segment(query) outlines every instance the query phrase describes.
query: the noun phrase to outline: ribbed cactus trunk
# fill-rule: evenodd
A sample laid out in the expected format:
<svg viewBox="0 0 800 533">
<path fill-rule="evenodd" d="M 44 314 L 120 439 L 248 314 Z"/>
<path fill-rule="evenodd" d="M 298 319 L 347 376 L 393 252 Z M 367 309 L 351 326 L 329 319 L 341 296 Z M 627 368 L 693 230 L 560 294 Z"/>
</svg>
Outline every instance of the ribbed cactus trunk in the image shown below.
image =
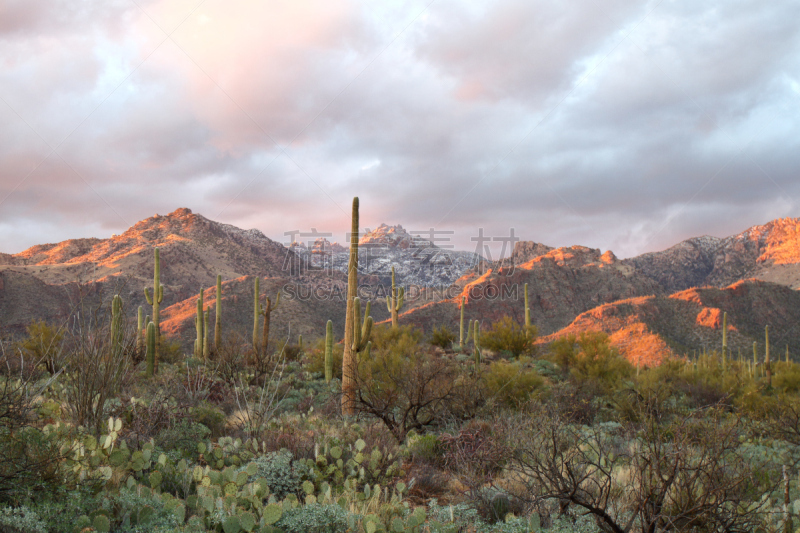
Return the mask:
<svg viewBox="0 0 800 533">
<path fill-rule="evenodd" d="M 353 304 L 358 292 L 358 279 L 357 275 L 358 265 L 359 213 L 359 198 L 355 197 L 352 204 L 351 230 L 349 255 L 345 329 L 342 374 L 342 411 L 345 416 L 351 416 L 355 414 L 356 387 L 356 376 L 357 366 L 356 355 L 353 350 L 354 325 Z"/>
<path fill-rule="evenodd" d="M 112 300 L 111 342 L 112 357 L 114 361 L 118 361 L 122 354 L 123 350 L 123 338 L 124 334 L 122 321 L 123 317 L 122 304 L 122 300 L 119 295 L 115 295 Z"/>
<path fill-rule="evenodd" d="M 757 347 L 757 343 L 755 340 L 753 343 L 753 366 L 756 377 L 758 374 L 758 364 Z"/>
<path fill-rule="evenodd" d="M 222 276 L 217 274 L 216 287 L 216 302 L 215 325 L 214 344 L 216 353 L 219 354 L 222 342 L 221 320 L 222 310 Z"/>
<path fill-rule="evenodd" d="M 152 306 L 152 315 L 151 320 L 155 327 L 156 343 L 154 353 L 154 371 L 157 371 L 158 357 L 161 342 L 160 325 L 160 305 L 163 300 L 163 286 L 160 282 L 160 260 L 159 247 L 154 248 L 154 277 L 153 292 L 152 299 L 146 287 L 144 290 L 145 296 L 148 304 Z"/>
<path fill-rule="evenodd" d="M 155 325 L 152 321 L 148 323 L 146 338 L 146 375 L 151 378 L 154 374 L 155 368 L 156 344 L 157 345 L 156 339 L 157 335 Z"/>
<path fill-rule="evenodd" d="M 209 316 L 210 310 L 206 309 L 204 315 L 203 338 L 203 342 L 202 355 L 204 360 L 208 360 L 210 354 L 209 337 L 208 333 L 209 329 L 208 322 L 209 324 Z"/>
<path fill-rule="evenodd" d="M 330 382 L 333 377 L 333 324 L 331 320 L 328 320 L 326 326 L 325 349 L 325 357 L 324 362 L 325 378 L 326 382 Z"/>
</svg>

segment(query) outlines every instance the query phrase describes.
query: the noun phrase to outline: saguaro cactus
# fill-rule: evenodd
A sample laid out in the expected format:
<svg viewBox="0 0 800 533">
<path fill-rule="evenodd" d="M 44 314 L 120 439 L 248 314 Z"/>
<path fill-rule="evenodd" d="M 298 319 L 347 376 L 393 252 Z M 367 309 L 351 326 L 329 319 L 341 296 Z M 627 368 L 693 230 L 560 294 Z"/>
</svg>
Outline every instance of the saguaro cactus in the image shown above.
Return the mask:
<svg viewBox="0 0 800 533">
<path fill-rule="evenodd" d="M 254 312 L 253 314 L 254 318 L 253 335 L 252 344 L 254 352 L 257 352 L 258 348 L 259 329 L 259 325 L 258 320 L 260 308 L 259 307 L 259 282 L 260 278 L 256 275 L 254 282 Z"/>
<path fill-rule="evenodd" d="M 214 343 L 216 352 L 219 353 L 221 348 L 222 338 L 221 326 L 222 304 L 222 276 L 217 274 L 216 285 L 216 302 L 215 325 Z"/>
<path fill-rule="evenodd" d="M 330 382 L 333 377 L 333 325 L 332 320 L 328 320 L 326 326 L 325 349 L 325 357 L 324 361 L 325 377 L 326 382 Z"/>
<path fill-rule="evenodd" d="M 262 337 L 262 352 L 266 357 L 269 337 L 271 316 L 271 312 L 275 310 L 279 306 L 281 293 L 278 291 L 274 304 L 268 296 L 266 298 L 266 305 L 261 305 L 259 313 L 263 316 Z"/>
<path fill-rule="evenodd" d="M 756 376 L 758 373 L 758 362 L 757 347 L 757 343 L 755 340 L 753 343 L 753 365 Z"/>
<path fill-rule="evenodd" d="M 203 291 L 201 287 L 197 301 L 197 305 L 195 321 L 196 331 L 196 338 L 194 346 L 194 356 L 199 359 L 203 356 L 204 329 Z"/>
<path fill-rule="evenodd" d="M 210 310 L 206 308 L 204 315 L 204 322 L 203 331 L 204 335 L 203 338 L 202 355 L 205 360 L 207 360 L 210 354 L 209 337 L 208 333 L 209 329 L 208 323 Z"/>
<path fill-rule="evenodd" d="M 155 325 L 152 321 L 148 323 L 146 338 L 146 374 L 148 377 L 152 377 L 154 373 L 156 349 L 157 344 L 156 340 L 157 334 Z"/>
<path fill-rule="evenodd" d="M 152 306 L 152 322 L 154 323 L 156 331 L 156 342 L 154 354 L 155 360 L 157 361 L 161 341 L 160 326 L 160 305 L 163 300 L 163 286 L 160 282 L 160 262 L 159 247 L 154 248 L 154 276 L 153 293 L 152 298 L 148 291 L 148 288 L 144 288 L 144 293 L 148 304 Z"/>
<path fill-rule="evenodd" d="M 342 411 L 345 416 L 351 416 L 355 414 L 356 379 L 357 363 L 355 353 L 352 348 L 354 337 L 354 309 L 353 302 L 357 296 L 358 288 L 358 277 L 357 272 L 358 268 L 359 216 L 359 198 L 355 197 L 352 204 L 351 226 L 348 273 L 345 330 L 342 376 Z"/>
<path fill-rule="evenodd" d="M 391 272 L 391 294 L 386 296 L 387 308 L 391 314 L 392 326 L 393 330 L 398 328 L 398 314 L 404 303 L 404 287 L 397 288 L 395 282 L 395 269 L 392 265 Z"/>
</svg>

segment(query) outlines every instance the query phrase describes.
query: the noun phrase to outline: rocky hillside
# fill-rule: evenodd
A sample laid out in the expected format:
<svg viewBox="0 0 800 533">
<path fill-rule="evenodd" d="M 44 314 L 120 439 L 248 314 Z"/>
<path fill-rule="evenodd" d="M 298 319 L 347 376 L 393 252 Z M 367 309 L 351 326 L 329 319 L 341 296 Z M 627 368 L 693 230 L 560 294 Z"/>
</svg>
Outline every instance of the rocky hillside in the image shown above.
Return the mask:
<svg viewBox="0 0 800 533">
<path fill-rule="evenodd" d="M 645 254 L 622 261 L 657 281 L 668 293 L 698 286 L 712 286 L 723 287 L 742 279 L 755 278 L 788 286 L 795 289 L 800 287 L 800 218 L 784 218 L 775 220 L 763 225 L 752 227 L 742 233 L 722 239 L 708 236 L 689 239 L 663 251 Z"/>
<path fill-rule="evenodd" d="M 762 359 L 764 350 L 764 328 L 769 324 L 772 356 L 783 358 L 787 344 L 794 359 L 800 359 L 800 338 L 795 330 L 800 311 L 800 293 L 785 286 L 753 279 L 737 282 L 723 289 L 715 288 L 690 289 L 667 296 L 650 296 L 627 299 L 599 306 L 581 314 L 567 327 L 551 335 L 540 339 L 539 343 L 546 343 L 568 334 L 579 334 L 584 331 L 599 330 L 609 334 L 612 344 L 634 364 L 653 365 L 670 356 L 687 356 L 703 350 L 720 350 L 723 312 L 728 314 L 729 346 L 736 358 L 741 350 L 744 357 L 752 358 L 752 343 L 757 341 Z"/>
<path fill-rule="evenodd" d="M 578 314 L 602 304 L 640 295 L 659 294 L 663 291 L 656 281 L 635 271 L 632 267 L 618 260 L 612 253 L 579 246 L 548 250 L 543 247 L 526 256 L 521 251 L 516 257 L 529 260 L 516 264 L 506 263 L 496 268 L 490 268 L 483 273 L 476 270 L 470 271 L 456 282 L 445 299 L 409 310 L 401 314 L 400 321 L 428 328 L 432 325 L 445 324 L 456 328 L 460 312 L 460 301 L 463 296 L 466 305 L 465 316 L 469 319 L 479 319 L 487 324 L 508 314 L 521 323 L 524 317 L 523 286 L 528 282 L 532 321 L 537 325 L 541 334 L 549 334 L 569 325 Z M 517 249 L 525 247 L 524 243 L 517 243 Z"/>
</svg>

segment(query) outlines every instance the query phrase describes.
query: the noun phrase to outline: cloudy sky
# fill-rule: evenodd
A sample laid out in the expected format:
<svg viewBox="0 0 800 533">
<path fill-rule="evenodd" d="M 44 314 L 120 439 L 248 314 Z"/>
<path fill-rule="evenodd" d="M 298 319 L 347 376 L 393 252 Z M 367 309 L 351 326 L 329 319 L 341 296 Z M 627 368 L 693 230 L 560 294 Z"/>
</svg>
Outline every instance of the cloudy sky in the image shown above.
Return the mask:
<svg viewBox="0 0 800 533">
<path fill-rule="evenodd" d="M 281 242 L 285 231 L 319 229 L 341 240 L 348 227 L 351 197 L 360 196 L 362 227 L 401 223 L 408 229 L 450 231 L 457 248 L 471 249 L 480 227 L 488 237 L 516 236 L 556 246 L 579 244 L 613 251 L 622 257 L 665 248 L 683 239 L 704 234 L 726 236 L 778 217 L 800 215 L 800 4 L 795 0 L 644 0 L 349 1 L 341 0 L 0 0 L 0 252 L 15 253 L 35 244 L 87 236 L 108 237 L 149 216 L 185 206 L 212 219 L 262 231 Z"/>
</svg>

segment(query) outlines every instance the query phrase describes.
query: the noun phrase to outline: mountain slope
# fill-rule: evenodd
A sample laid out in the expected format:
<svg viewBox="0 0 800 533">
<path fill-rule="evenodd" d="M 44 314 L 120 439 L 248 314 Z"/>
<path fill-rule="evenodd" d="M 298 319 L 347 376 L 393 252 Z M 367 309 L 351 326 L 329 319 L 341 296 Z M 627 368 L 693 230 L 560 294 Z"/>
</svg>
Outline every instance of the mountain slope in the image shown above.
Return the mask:
<svg viewBox="0 0 800 533">
<path fill-rule="evenodd" d="M 614 346 L 634 364 L 640 362 L 644 365 L 656 364 L 668 357 L 690 355 L 704 350 L 719 350 L 721 346 L 722 313 L 728 312 L 728 344 L 735 357 L 741 352 L 745 358 L 752 358 L 752 342 L 757 342 L 763 359 L 765 325 L 769 325 L 773 358 L 782 358 L 787 344 L 796 358 L 800 352 L 800 336 L 795 328 L 800 314 L 800 293 L 785 286 L 753 279 L 737 282 L 725 288 L 693 288 L 666 296 L 637 297 L 599 306 L 579 315 L 569 326 L 538 341 L 543 345 L 568 334 L 579 334 L 584 331 L 597 330 L 606 332 Z"/>
</svg>

